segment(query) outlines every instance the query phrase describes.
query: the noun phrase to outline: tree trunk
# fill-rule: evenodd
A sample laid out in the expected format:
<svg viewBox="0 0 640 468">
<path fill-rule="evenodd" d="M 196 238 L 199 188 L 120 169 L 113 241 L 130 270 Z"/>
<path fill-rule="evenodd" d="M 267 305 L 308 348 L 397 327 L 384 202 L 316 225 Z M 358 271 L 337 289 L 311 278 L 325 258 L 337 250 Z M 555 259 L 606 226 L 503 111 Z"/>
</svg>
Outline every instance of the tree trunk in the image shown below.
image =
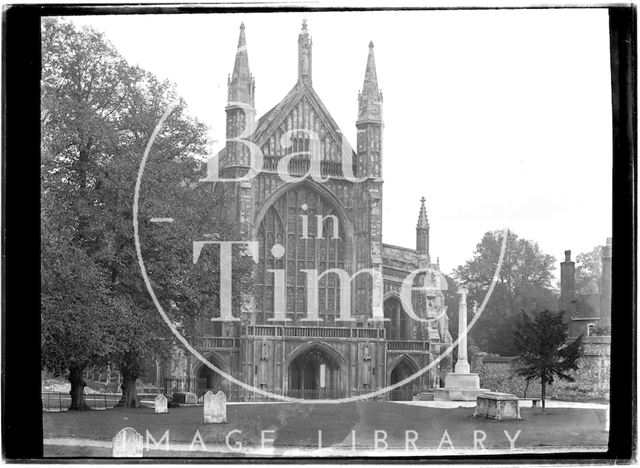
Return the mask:
<svg viewBox="0 0 640 468">
<path fill-rule="evenodd" d="M 79 366 L 72 366 L 69 370 L 69 374 L 68 379 L 71 385 L 70 395 L 71 397 L 71 404 L 68 410 L 86 410 L 90 409 L 85 400 L 84 395 L 84 387 L 86 386 L 86 382 L 82 378 L 83 367 Z"/>
<path fill-rule="evenodd" d="M 523 398 L 526 398 L 527 393 L 530 382 L 531 381 L 527 379 L 526 382 L 526 386 L 525 386 Z"/>
<path fill-rule="evenodd" d="M 120 400 L 117 405 L 118 407 L 135 408 L 141 407 L 137 397 L 137 392 L 136 385 L 137 377 L 133 374 L 122 372 L 122 383 L 121 387 L 122 391 L 122 396 Z"/>
<path fill-rule="evenodd" d="M 541 383 L 541 401 L 542 413 L 544 416 L 546 407 L 545 403 L 546 393 L 546 379 L 543 378 L 542 382 Z"/>
</svg>

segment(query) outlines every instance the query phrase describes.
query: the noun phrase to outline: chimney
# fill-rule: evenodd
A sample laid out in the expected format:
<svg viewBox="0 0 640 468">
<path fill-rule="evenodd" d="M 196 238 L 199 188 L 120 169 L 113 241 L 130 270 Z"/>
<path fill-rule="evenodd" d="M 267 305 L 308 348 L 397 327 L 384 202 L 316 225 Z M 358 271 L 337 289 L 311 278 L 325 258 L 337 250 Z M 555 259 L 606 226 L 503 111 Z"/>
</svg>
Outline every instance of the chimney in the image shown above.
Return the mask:
<svg viewBox="0 0 640 468">
<path fill-rule="evenodd" d="M 563 317 L 566 323 L 573 316 L 576 314 L 576 300 L 575 277 L 575 263 L 571 259 L 571 250 L 565 250 L 565 260 L 560 265 L 560 292 L 559 309 L 564 312 Z"/>
<path fill-rule="evenodd" d="M 606 244 L 602 250 L 602 274 L 600 288 L 600 327 L 607 328 L 611 328 L 611 300 L 612 278 L 612 238 L 607 238 Z"/>
</svg>

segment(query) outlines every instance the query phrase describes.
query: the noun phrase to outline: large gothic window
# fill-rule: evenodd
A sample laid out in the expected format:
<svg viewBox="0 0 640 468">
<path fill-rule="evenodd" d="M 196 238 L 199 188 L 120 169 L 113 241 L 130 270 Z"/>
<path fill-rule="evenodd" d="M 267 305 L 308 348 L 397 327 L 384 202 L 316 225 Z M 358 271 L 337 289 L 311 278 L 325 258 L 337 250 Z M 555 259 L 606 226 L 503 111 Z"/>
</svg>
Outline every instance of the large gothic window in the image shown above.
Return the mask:
<svg viewBox="0 0 640 468">
<path fill-rule="evenodd" d="M 259 227 L 258 236 L 260 256 L 256 280 L 256 323 L 261 324 L 275 323 L 267 320 L 274 317 L 274 273 L 267 270 L 285 270 L 286 291 L 285 296 L 287 318 L 293 320 L 287 324 L 295 323 L 312 325 L 316 322 L 299 322 L 307 317 L 306 274 L 301 270 L 316 269 L 319 275 L 326 270 L 334 268 L 347 269 L 347 240 L 342 222 L 332 204 L 317 193 L 304 187 L 297 187 L 286 192 L 269 208 Z M 340 285 L 336 274 L 327 274 L 318 283 L 318 314 L 322 321 L 319 325 L 326 326 L 335 325 L 335 319 L 340 315 Z M 277 244 L 284 246 L 284 255 L 279 258 L 274 257 L 274 253 L 279 254 L 278 248 L 272 249 Z M 321 237 L 318 237 L 319 214 L 322 218 L 321 229 Z"/>
<path fill-rule="evenodd" d="M 397 298 L 392 296 L 384 301 L 384 317 L 389 320 L 384 323 L 386 331 L 386 338 L 389 340 L 405 340 L 410 338 L 410 331 L 411 324 L 409 318 L 403 308 L 401 301 Z"/>
</svg>

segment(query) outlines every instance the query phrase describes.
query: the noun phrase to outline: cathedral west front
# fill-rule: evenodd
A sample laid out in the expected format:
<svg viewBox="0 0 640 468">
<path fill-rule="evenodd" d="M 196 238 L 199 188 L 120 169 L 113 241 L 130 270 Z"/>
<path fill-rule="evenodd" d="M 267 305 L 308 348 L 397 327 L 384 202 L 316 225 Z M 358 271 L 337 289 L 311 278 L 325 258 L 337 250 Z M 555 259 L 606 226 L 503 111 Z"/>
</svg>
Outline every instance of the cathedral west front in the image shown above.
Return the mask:
<svg viewBox="0 0 640 468">
<path fill-rule="evenodd" d="M 277 105 L 257 119 L 254 103 L 255 81 L 251 73 L 244 24 L 241 28 L 233 71 L 228 80 L 228 103 L 225 109 L 227 145 L 219 154 L 221 178 L 238 179 L 252 169 L 251 146 L 235 140 L 241 138 L 250 141 L 263 155 L 256 176 L 224 184 L 229 194 L 228 215 L 241 226 L 243 240 L 255 243 L 260 251 L 254 272 L 254 292 L 231 322 L 202 317 L 197 349 L 212 364 L 250 386 L 273 393 L 300 398 L 337 398 L 365 394 L 395 384 L 433 363 L 451 342 L 442 293 L 438 290 L 402 289 L 405 279 L 418 286 L 425 283 L 424 275 L 409 276 L 421 269 L 439 270 L 438 263 L 432 263 L 429 247 L 429 226 L 424 197 L 419 205 L 414 249 L 382 243 L 383 182 L 382 178 L 384 122 L 382 116 L 383 97 L 377 81 L 373 42 L 369 44 L 363 87 L 358 94 L 357 141 L 353 150 L 313 87 L 312 41 L 305 21 L 298 37 L 298 74 L 290 91 Z M 252 392 L 231 383 L 186 352 L 167 367 L 167 377 L 185 381 L 189 390 L 201 394 L 208 389 L 225 391 L 231 400 L 257 398 Z M 410 399 L 438 388 L 452 365 L 449 356 L 412 381 L 380 397 L 388 399 Z"/>
</svg>

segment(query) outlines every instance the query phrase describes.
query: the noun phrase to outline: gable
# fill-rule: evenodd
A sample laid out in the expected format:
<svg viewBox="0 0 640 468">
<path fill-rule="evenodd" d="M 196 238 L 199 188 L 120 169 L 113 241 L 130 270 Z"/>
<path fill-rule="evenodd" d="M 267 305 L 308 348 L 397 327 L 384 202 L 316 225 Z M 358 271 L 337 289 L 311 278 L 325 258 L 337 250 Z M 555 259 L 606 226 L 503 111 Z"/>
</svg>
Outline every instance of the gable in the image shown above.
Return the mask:
<svg viewBox="0 0 640 468">
<path fill-rule="evenodd" d="M 265 157 L 273 157 L 280 158 L 292 152 L 309 151 L 308 133 L 304 132 L 291 134 L 295 141 L 290 147 L 283 147 L 282 138 L 285 133 L 299 129 L 312 131 L 318 136 L 322 161 L 338 162 L 342 161 L 342 133 L 339 128 L 314 90 L 304 82 L 295 86 L 281 102 L 259 119 L 254 134 L 253 140 L 262 150 Z M 356 154 L 351 150 L 354 162 Z"/>
</svg>

